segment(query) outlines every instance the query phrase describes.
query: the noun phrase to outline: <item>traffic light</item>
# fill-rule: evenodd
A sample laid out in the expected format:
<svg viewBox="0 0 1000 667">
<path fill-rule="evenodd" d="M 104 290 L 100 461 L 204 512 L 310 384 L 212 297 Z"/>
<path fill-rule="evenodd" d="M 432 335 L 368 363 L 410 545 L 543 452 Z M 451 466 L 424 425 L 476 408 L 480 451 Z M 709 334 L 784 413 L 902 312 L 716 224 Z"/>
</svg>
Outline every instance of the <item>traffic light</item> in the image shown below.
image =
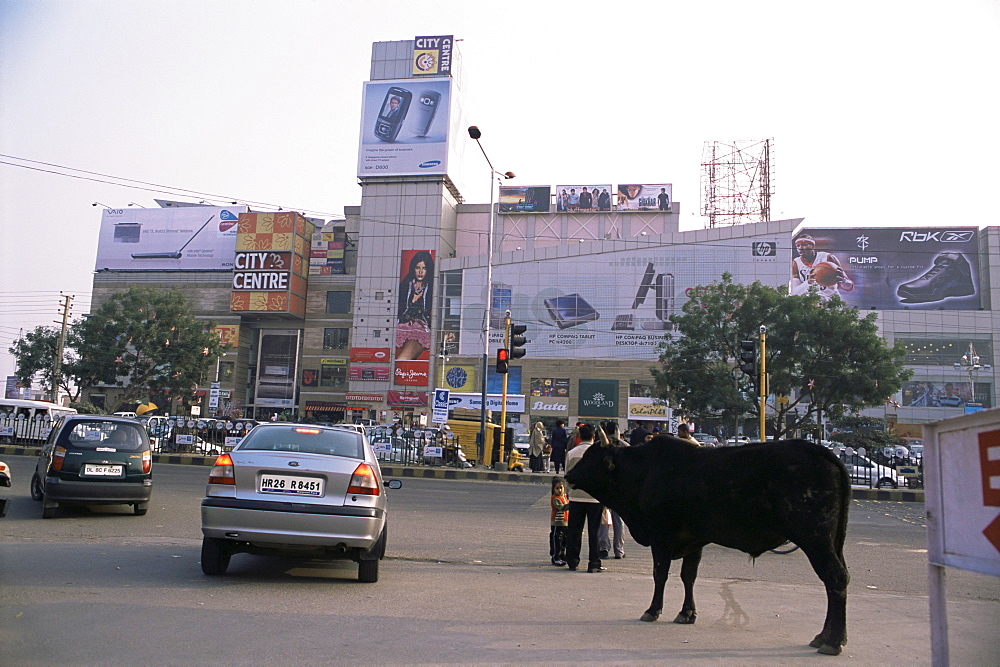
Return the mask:
<svg viewBox="0 0 1000 667">
<path fill-rule="evenodd" d="M 500 374 L 504 374 L 508 373 L 509 359 L 509 351 L 505 348 L 500 348 L 497 350 L 496 363 L 496 372 Z"/>
<path fill-rule="evenodd" d="M 526 344 L 527 340 L 523 334 L 526 333 L 527 325 L 520 325 L 512 324 L 510 327 L 510 333 L 508 343 L 510 359 L 517 359 L 525 356 L 526 351 L 522 346 Z"/>
<path fill-rule="evenodd" d="M 741 371 L 752 378 L 756 379 L 757 375 L 756 350 L 756 345 L 754 340 L 744 340 L 740 342 L 739 362 L 739 367 Z"/>
</svg>

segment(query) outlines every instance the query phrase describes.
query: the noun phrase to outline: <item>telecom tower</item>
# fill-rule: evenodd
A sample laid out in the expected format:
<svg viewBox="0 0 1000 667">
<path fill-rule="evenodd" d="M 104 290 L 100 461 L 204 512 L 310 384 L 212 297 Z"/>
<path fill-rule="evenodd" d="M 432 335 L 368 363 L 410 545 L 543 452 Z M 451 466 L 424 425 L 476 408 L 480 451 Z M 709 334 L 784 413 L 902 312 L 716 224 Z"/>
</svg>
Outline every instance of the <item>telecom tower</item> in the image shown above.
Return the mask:
<svg viewBox="0 0 1000 667">
<path fill-rule="evenodd" d="M 731 143 L 719 142 L 705 142 L 702 162 L 701 189 L 702 194 L 701 205 L 702 215 L 708 216 L 708 228 L 770 221 L 770 200 L 773 193 L 771 180 L 773 139 L 755 140 L 738 140 Z"/>
</svg>

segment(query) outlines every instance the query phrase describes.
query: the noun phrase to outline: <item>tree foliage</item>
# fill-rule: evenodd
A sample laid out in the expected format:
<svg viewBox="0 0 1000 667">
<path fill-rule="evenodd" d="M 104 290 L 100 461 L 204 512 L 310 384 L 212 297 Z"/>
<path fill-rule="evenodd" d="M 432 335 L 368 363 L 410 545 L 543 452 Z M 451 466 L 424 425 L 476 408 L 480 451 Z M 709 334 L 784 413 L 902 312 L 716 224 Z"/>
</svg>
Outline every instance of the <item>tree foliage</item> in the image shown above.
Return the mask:
<svg viewBox="0 0 1000 667">
<path fill-rule="evenodd" d="M 40 379 L 47 391 L 51 392 L 53 380 L 54 362 L 61 332 L 59 328 L 48 326 L 38 326 L 15 342 L 7 351 L 17 359 L 15 374 L 22 383 L 29 385 L 36 379 Z M 75 378 L 75 356 L 69 345 L 64 345 L 60 371 L 60 386 L 74 401 L 78 398 L 81 389 Z M 67 333 L 67 340 L 69 337 L 70 327 Z"/>
<path fill-rule="evenodd" d="M 759 340 L 759 327 L 766 326 L 765 362 L 769 381 L 767 418 L 770 432 L 779 437 L 798 426 L 883 404 L 912 374 L 903 364 L 904 351 L 901 346 L 888 347 L 878 332 L 875 312 L 859 318 L 858 312 L 837 298 L 823 304 L 815 293 L 795 297 L 757 282 L 750 285 L 735 283 L 727 272 L 719 282 L 695 288 L 679 315 L 671 316 L 679 335 L 669 335 L 660 358 L 662 367 L 653 371 L 660 395 L 694 418 L 719 417 L 733 421 L 747 414 L 759 417 L 759 403 L 753 380 L 737 369 L 740 340 Z"/>
<path fill-rule="evenodd" d="M 196 319 L 182 293 L 176 290 L 166 291 L 151 287 L 132 287 L 125 291 L 115 293 L 89 317 L 74 326 L 72 339 L 78 356 L 74 369 L 76 377 L 83 386 L 110 385 L 121 389 L 116 405 L 107 406 L 109 412 L 147 400 L 152 396 L 187 395 L 208 377 L 224 348 L 212 329 L 214 323 Z"/>
</svg>

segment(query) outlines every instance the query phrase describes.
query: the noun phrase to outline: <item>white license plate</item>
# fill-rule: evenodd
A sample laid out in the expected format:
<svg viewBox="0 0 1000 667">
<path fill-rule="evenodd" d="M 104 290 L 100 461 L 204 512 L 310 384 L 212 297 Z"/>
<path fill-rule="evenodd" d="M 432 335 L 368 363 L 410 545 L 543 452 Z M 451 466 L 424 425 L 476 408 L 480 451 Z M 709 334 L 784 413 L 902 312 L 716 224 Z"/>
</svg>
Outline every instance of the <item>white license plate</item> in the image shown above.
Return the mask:
<svg viewBox="0 0 1000 667">
<path fill-rule="evenodd" d="M 85 464 L 84 467 L 83 474 L 89 476 L 109 476 L 118 477 L 122 476 L 122 465 L 107 465 Z"/>
<path fill-rule="evenodd" d="M 325 485 L 323 478 L 265 474 L 260 476 L 258 483 L 258 492 L 268 494 L 279 494 L 315 497 L 323 497 Z"/>
</svg>

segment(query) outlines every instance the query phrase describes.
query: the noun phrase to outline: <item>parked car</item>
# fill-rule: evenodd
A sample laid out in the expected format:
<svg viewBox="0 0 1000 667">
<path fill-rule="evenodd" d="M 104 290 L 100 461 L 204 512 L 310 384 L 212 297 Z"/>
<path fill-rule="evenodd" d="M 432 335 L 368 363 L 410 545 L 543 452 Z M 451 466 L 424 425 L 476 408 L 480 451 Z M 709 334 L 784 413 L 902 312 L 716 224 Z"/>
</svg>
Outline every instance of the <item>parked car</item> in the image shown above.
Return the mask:
<svg viewBox="0 0 1000 667">
<path fill-rule="evenodd" d="M 728 438 L 725 444 L 727 446 L 741 446 L 747 444 L 751 442 L 750 438 L 743 436 L 733 436 L 735 437 Z"/>
<path fill-rule="evenodd" d="M 365 435 L 345 428 L 289 423 L 258 424 L 231 452 L 220 455 L 210 473 L 201 507 L 203 541 L 201 555 L 202 571 L 208 575 L 224 575 L 234 553 L 275 554 L 330 559 L 348 559 L 359 563 L 358 580 L 369 583 L 377 581 L 379 564 L 386 551 L 388 507 L 386 488 L 399 489 L 402 483 L 395 479 L 384 484 L 374 452 Z"/>
<path fill-rule="evenodd" d="M 703 446 L 715 447 L 721 445 L 719 439 L 713 435 L 705 433 L 693 433 L 692 437 L 698 441 Z"/>
<path fill-rule="evenodd" d="M 152 489 L 152 456 L 149 438 L 141 424 L 133 418 L 93 415 L 69 415 L 56 424 L 40 451 L 30 486 L 33 500 L 42 501 L 42 518 L 52 518 L 60 505 L 102 505 L 131 504 L 136 515 L 146 515 Z"/>
<path fill-rule="evenodd" d="M 119 416 L 133 419 L 137 419 L 137 413 L 130 411 L 120 411 L 113 413 L 113 416 Z"/>
<path fill-rule="evenodd" d="M 869 458 L 855 453 L 850 455 L 845 451 L 839 451 L 839 457 L 846 465 L 853 484 L 864 484 L 876 488 L 898 488 L 899 482 L 897 474 L 894 469 L 875 463 Z"/>
<path fill-rule="evenodd" d="M 530 434 L 525 433 L 523 434 L 515 434 L 513 437 L 514 440 L 512 444 L 522 458 L 527 461 L 529 456 L 530 446 L 529 442 Z"/>
</svg>

